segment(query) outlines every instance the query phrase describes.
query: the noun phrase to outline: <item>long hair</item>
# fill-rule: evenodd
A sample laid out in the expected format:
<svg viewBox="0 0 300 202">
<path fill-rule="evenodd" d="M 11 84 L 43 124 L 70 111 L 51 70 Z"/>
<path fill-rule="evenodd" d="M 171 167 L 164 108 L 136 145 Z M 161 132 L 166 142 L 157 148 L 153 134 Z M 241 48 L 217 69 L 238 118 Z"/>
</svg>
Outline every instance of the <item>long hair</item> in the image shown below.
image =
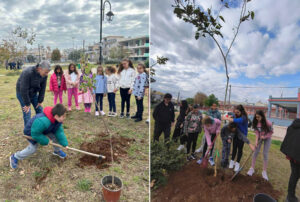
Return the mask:
<svg viewBox="0 0 300 202">
<path fill-rule="evenodd" d="M 256 119 L 256 115 L 262 116 L 260 117 L 262 118 L 260 122 L 261 123 L 261 127 L 262 131 L 264 131 L 266 133 L 270 132 L 270 129 L 268 125 L 267 124 L 267 120 L 263 111 L 261 110 L 257 110 L 254 116 L 253 121 L 253 128 L 256 130 L 258 130 L 257 126 L 258 124 L 258 120 Z"/>
<path fill-rule="evenodd" d="M 241 112 L 241 116 L 246 118 L 246 120 L 248 120 L 248 116 L 246 111 L 243 106 L 244 105 L 238 105 L 234 108 L 237 110 Z"/>
<path fill-rule="evenodd" d="M 123 62 L 128 62 L 129 68 L 133 68 L 134 70 L 134 67 L 132 61 L 126 58 L 122 60 L 119 66 L 118 70 L 118 74 L 119 74 L 123 71 L 124 67 L 122 63 Z"/>
<path fill-rule="evenodd" d="M 54 71 L 55 74 L 61 76 L 63 75 L 63 71 L 61 66 L 60 65 L 56 65 Z M 60 71 L 60 73 L 57 72 L 58 68 Z"/>
<path fill-rule="evenodd" d="M 78 75 L 77 69 L 75 64 L 74 63 L 70 63 L 68 67 L 68 73 L 70 74 L 74 72 L 74 73 Z M 71 66 L 74 66 L 74 71 L 71 71 Z"/>
<path fill-rule="evenodd" d="M 188 105 L 188 104 L 186 100 L 182 100 L 181 103 L 180 110 L 180 114 L 186 114 L 187 113 Z"/>
<path fill-rule="evenodd" d="M 107 65 L 106 70 L 112 74 L 115 74 L 116 70 L 116 68 L 112 66 L 108 66 Z"/>
</svg>

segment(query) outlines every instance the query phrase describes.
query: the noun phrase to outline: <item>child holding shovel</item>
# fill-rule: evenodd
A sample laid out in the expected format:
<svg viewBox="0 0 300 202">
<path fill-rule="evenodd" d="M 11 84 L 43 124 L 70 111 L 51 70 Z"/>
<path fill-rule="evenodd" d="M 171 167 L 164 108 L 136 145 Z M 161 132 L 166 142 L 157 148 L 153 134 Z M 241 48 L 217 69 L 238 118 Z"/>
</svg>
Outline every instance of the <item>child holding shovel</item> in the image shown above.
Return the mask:
<svg viewBox="0 0 300 202">
<path fill-rule="evenodd" d="M 221 125 L 221 121 L 219 119 L 210 117 L 211 116 L 206 116 L 203 121 L 204 129 L 204 134 L 206 138 L 206 141 L 204 145 L 202 156 L 197 162 L 199 164 L 201 164 L 204 157 L 209 156 L 210 156 L 209 161 L 209 162 L 213 167 L 215 164 L 212 156 L 212 152 L 214 147 L 214 142 L 216 135 L 220 134 Z M 207 149 L 208 147 L 209 151 L 209 155 L 206 155 Z"/>
<path fill-rule="evenodd" d="M 231 145 L 232 141 L 236 136 L 241 140 L 249 145 L 252 151 L 256 150 L 255 149 L 255 148 L 250 142 L 247 138 L 247 137 L 243 135 L 237 127 L 237 124 L 232 122 L 227 125 L 224 126 L 221 131 L 221 137 L 223 145 L 222 152 L 222 156 L 221 165 L 224 169 L 225 168 L 228 166 L 229 162 L 229 158 Z"/>
<path fill-rule="evenodd" d="M 269 149 L 271 145 L 272 140 L 271 139 L 273 132 L 272 123 L 266 119 L 264 112 L 262 110 L 258 110 L 255 114 L 253 121 L 253 127 L 255 131 L 256 137 L 256 149 L 253 155 L 251 168 L 249 170 L 247 174 L 251 177 L 253 175 L 255 171 L 254 170 L 257 156 L 258 156 L 262 144 L 264 144 L 263 155 L 264 159 L 263 164 L 263 168 L 262 177 L 266 180 L 268 181 L 267 171 L 268 157 Z"/>
<path fill-rule="evenodd" d="M 54 142 L 58 143 L 64 147 L 68 146 L 68 142 L 63 129 L 62 124 L 65 119 L 66 115 L 66 108 L 62 104 L 58 104 L 53 107 L 44 107 L 43 113 L 39 113 L 28 121 L 24 129 L 24 135 L 31 136 L 33 140 L 28 140 L 30 143 L 26 148 L 21 151 L 19 151 L 10 156 L 10 164 L 11 168 L 16 169 L 18 166 L 18 161 L 23 159 L 31 155 L 37 151 L 38 144 L 43 145 L 49 145 L 50 139 Z M 63 159 L 67 156 L 59 147 L 54 147 L 54 151 L 53 154 Z"/>
</svg>

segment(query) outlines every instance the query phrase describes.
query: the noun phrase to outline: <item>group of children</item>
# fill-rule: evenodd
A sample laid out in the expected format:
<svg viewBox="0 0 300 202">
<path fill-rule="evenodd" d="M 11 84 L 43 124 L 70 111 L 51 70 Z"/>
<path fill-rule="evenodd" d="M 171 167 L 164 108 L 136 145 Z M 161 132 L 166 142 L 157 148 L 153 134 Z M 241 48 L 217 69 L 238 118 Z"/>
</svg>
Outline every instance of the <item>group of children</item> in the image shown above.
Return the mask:
<svg viewBox="0 0 300 202">
<path fill-rule="evenodd" d="M 251 167 L 247 173 L 250 177 L 254 174 L 255 162 L 263 143 L 264 147 L 263 152 L 264 159 L 262 176 L 266 180 L 268 180 L 267 171 L 268 157 L 268 153 L 271 143 L 271 137 L 273 132 L 272 125 L 266 118 L 264 112 L 260 110 L 256 112 L 253 121 L 253 126 L 256 137 L 255 145 L 251 144 L 247 137 L 248 131 L 248 117 L 247 113 L 242 105 L 236 106 L 234 110 L 234 117 L 222 117 L 220 112 L 218 110 L 215 102 L 205 116 L 204 118 L 198 105 L 194 105 L 192 109 L 188 107 L 187 102 L 183 100 L 180 107 L 180 113 L 177 119 L 173 136 L 173 140 L 176 141 L 180 138 L 180 145 L 177 150 L 182 150 L 186 146 L 187 160 L 189 161 L 197 158 L 195 153 L 202 152 L 202 157 L 197 160 L 198 165 L 202 163 L 204 157 L 208 158 L 209 163 L 213 166 L 215 164 L 213 156 L 215 142 L 219 135 L 220 136 L 223 144 L 221 166 L 225 168 L 228 167 L 236 172 L 240 169 L 240 162 L 243 152 L 244 143 L 247 143 L 252 151 L 254 151 Z M 204 134 L 201 147 L 196 150 L 196 146 L 199 133 L 201 133 L 203 127 L 204 131 Z M 221 128 L 221 121 L 226 120 L 230 122 Z M 229 158 L 231 149 L 232 144 L 232 152 L 231 159 L 229 162 Z"/>
<path fill-rule="evenodd" d="M 103 106 L 103 98 L 107 96 L 109 105 L 109 111 L 108 116 L 117 117 L 115 97 L 118 90 L 120 90 L 121 100 L 121 109 L 120 118 L 130 118 L 135 119 L 136 122 L 142 121 L 143 117 L 142 117 L 144 109 L 143 104 L 143 99 L 145 95 L 145 91 L 149 86 L 149 80 L 145 65 L 141 63 L 137 65 L 137 71 L 134 69 L 133 64 L 129 59 L 123 59 L 119 66 L 117 73 L 116 68 L 112 66 L 108 66 L 104 69 L 101 65 L 98 66 L 96 76 L 93 76 L 92 71 L 86 73 L 87 65 L 83 67 L 81 75 L 77 70 L 75 64 L 70 64 L 67 71 L 64 73 L 60 65 L 56 65 L 54 71 L 50 79 L 50 90 L 54 96 L 54 105 L 56 104 L 58 97 L 61 104 L 63 103 L 63 92 L 68 92 L 68 110 L 72 111 L 72 98 L 74 97 L 76 109 L 80 111 L 79 103 L 84 103 L 85 112 L 91 112 L 92 103 L 95 103 L 95 116 L 104 115 Z M 130 117 L 130 103 L 131 93 L 135 96 L 137 108 L 137 112 L 134 116 Z M 94 88 L 82 88 L 82 84 L 89 82 L 87 78 L 95 78 L 95 83 L 93 83 Z M 126 114 L 124 113 L 125 109 L 126 104 Z"/>
</svg>

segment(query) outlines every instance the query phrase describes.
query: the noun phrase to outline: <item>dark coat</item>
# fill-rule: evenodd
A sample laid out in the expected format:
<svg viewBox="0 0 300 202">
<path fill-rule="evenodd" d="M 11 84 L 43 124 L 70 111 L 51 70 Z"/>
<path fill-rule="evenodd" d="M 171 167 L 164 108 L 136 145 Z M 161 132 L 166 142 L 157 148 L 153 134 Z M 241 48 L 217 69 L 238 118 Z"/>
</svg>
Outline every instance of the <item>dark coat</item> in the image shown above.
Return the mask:
<svg viewBox="0 0 300 202">
<path fill-rule="evenodd" d="M 166 124 L 170 124 L 175 121 L 175 114 L 174 107 L 173 103 L 170 102 L 167 107 L 164 103 L 165 102 L 162 102 L 156 106 L 153 113 L 153 117 L 156 122 Z"/>
</svg>

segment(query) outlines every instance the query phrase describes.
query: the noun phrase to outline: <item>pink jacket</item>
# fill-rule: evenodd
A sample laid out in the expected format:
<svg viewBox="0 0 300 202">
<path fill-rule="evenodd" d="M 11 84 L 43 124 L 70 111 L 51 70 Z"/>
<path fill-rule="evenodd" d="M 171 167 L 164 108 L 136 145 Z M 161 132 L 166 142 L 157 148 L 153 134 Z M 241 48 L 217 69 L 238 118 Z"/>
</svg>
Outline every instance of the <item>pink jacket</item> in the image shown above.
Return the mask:
<svg viewBox="0 0 300 202">
<path fill-rule="evenodd" d="M 220 133 L 221 127 L 221 121 L 219 119 L 215 118 L 214 119 L 214 123 L 210 126 L 212 127 L 206 127 L 204 124 L 204 133 L 206 137 L 207 144 L 210 146 L 212 143 L 211 138 L 211 134 L 216 134 L 216 135 Z"/>
<path fill-rule="evenodd" d="M 267 126 L 271 129 L 270 132 L 266 133 L 265 132 L 265 131 L 260 132 L 257 130 L 255 130 L 256 137 L 257 136 L 259 137 L 259 140 L 261 136 L 265 136 L 267 138 L 271 138 L 273 133 L 273 129 L 272 124 L 271 122 L 267 120 Z M 261 123 L 260 122 L 257 124 L 257 128 L 260 128 L 261 127 Z"/>
<path fill-rule="evenodd" d="M 50 91 L 57 92 L 60 90 L 62 91 L 66 91 L 66 83 L 64 75 L 62 75 L 61 80 L 61 85 L 59 90 L 58 88 L 58 84 L 57 77 L 55 73 L 54 72 L 51 76 L 50 81 Z"/>
<path fill-rule="evenodd" d="M 74 86 L 70 83 L 72 83 L 71 77 L 68 72 L 68 71 L 65 73 L 66 83 L 67 88 L 72 88 L 76 87 L 74 88 L 79 88 L 80 77 L 81 75 L 78 71 L 76 82 L 75 80 L 75 84 Z"/>
</svg>

